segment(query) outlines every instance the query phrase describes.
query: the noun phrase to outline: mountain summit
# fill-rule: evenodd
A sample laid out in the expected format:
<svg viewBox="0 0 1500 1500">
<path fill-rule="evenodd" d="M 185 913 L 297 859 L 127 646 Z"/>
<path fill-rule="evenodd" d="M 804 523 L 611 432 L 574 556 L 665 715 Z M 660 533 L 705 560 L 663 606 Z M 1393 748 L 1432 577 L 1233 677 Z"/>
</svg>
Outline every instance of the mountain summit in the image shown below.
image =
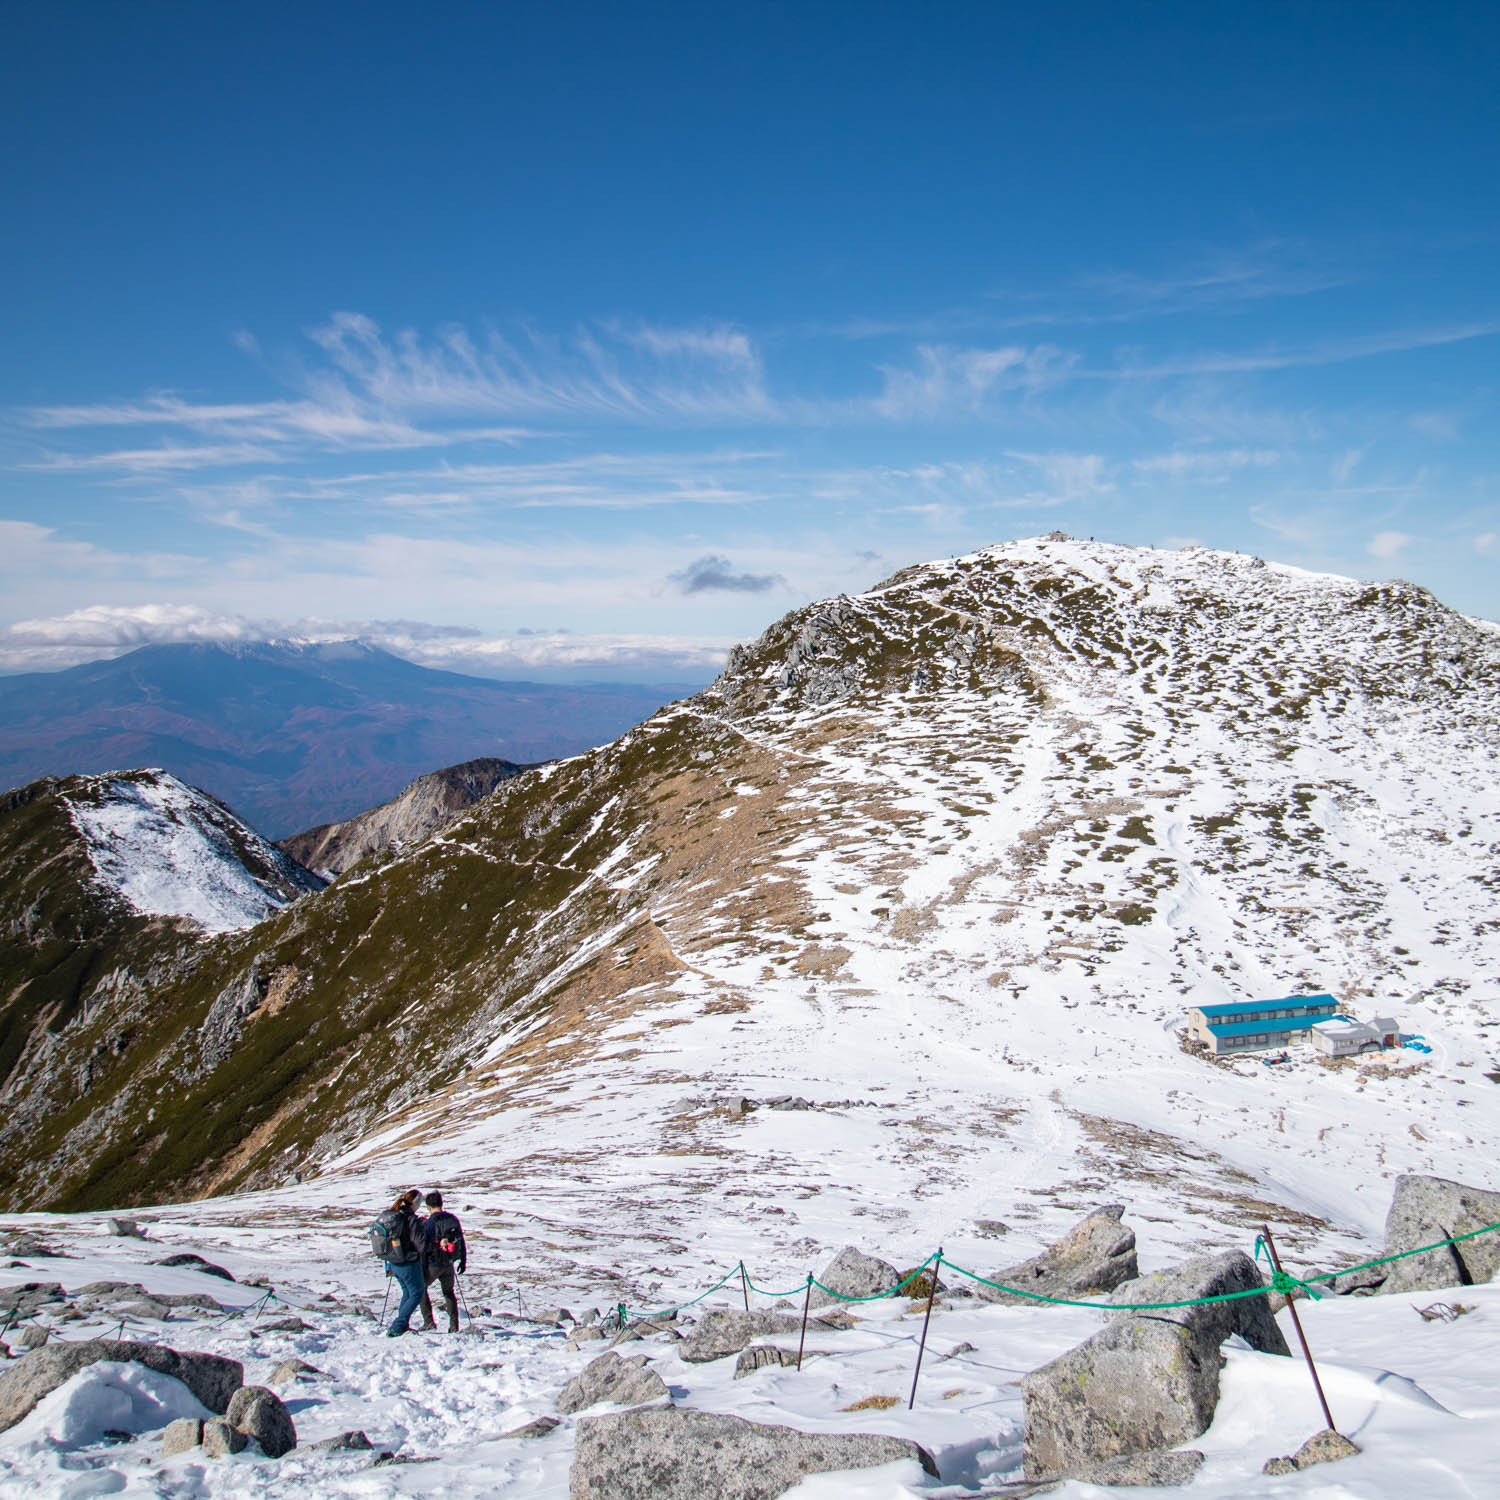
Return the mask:
<svg viewBox="0 0 1500 1500">
<path fill-rule="evenodd" d="M 1337 1242 L 1378 1222 L 1399 1169 L 1456 1177 L 1500 1142 L 1492 1060 L 1500 873 L 1500 635 L 1406 584 L 1362 584 L 1199 549 L 1163 552 L 1045 537 L 905 570 L 873 590 L 796 610 L 735 655 L 719 681 L 597 751 L 514 777 L 413 851 L 198 949 L 190 973 L 163 974 L 67 1023 L 50 1052 L 57 1075 L 123 1031 L 132 1038 L 98 1065 L 86 1101 L 65 1114 L 50 1075 L 6 1085 L 0 1159 L 16 1200 L 80 1206 L 312 1178 L 286 1193 L 352 1207 L 392 1181 L 503 1182 L 539 1216 L 538 1265 L 608 1251 L 622 1275 L 645 1275 L 661 1245 L 736 1224 L 766 1254 L 809 1256 L 868 1215 L 884 1239 L 978 1245 L 984 1228 L 1109 1195 L 1213 1237 L 1275 1214 L 1294 1246 Z M 1203 1061 L 1178 1047 L 1188 1005 L 1330 990 L 1351 1013 L 1393 1013 L 1434 1047 L 1377 1069 Z M 246 999 L 243 1023 L 226 1045 L 204 1046 L 205 1018 Z"/>
</svg>

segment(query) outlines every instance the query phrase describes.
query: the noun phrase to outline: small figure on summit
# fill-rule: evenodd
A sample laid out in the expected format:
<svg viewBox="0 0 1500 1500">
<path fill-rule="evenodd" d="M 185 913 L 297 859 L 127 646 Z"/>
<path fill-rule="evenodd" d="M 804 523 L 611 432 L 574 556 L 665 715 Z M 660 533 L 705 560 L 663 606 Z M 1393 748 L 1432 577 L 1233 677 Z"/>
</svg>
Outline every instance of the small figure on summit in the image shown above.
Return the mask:
<svg viewBox="0 0 1500 1500">
<path fill-rule="evenodd" d="M 455 1276 L 466 1272 L 467 1250 L 461 1223 L 453 1213 L 444 1210 L 441 1192 L 435 1190 L 426 1193 L 425 1202 L 431 1212 L 422 1223 L 421 1255 L 424 1280 L 423 1306 L 428 1328 L 434 1327 L 434 1320 L 430 1298 L 424 1289 L 436 1280 L 440 1284 L 451 1333 L 459 1332 L 458 1307 Z"/>
</svg>

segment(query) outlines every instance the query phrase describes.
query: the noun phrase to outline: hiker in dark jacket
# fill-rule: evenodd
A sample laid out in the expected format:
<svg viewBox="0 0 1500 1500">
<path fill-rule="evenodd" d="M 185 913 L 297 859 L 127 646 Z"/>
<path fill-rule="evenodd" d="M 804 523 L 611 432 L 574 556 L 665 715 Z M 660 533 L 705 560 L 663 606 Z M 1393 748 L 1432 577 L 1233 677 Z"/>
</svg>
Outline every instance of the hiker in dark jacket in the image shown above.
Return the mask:
<svg viewBox="0 0 1500 1500">
<path fill-rule="evenodd" d="M 428 1328 L 435 1326 L 430 1298 L 424 1289 L 435 1281 L 439 1282 L 449 1322 L 449 1333 L 459 1332 L 458 1308 L 455 1275 L 466 1272 L 467 1250 L 461 1223 L 455 1215 L 443 1209 L 443 1200 L 440 1191 L 429 1191 L 424 1201 L 431 1212 L 421 1223 L 422 1231 L 421 1253 L 424 1279 L 423 1306 Z"/>
<path fill-rule="evenodd" d="M 425 1297 L 425 1286 L 415 1207 L 421 1198 L 420 1190 L 413 1189 L 397 1197 L 390 1209 L 381 1215 L 379 1221 L 386 1231 L 386 1249 L 384 1257 L 388 1272 L 398 1281 L 403 1293 L 395 1317 L 388 1331 L 388 1337 L 397 1337 L 407 1332 L 412 1313 Z"/>
</svg>

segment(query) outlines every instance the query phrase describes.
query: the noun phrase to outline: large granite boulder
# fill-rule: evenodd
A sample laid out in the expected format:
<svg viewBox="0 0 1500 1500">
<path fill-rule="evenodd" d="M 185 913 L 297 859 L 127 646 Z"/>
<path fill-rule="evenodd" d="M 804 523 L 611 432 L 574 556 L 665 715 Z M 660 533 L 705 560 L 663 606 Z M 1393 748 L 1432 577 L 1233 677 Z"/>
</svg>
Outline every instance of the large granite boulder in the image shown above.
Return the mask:
<svg viewBox="0 0 1500 1500">
<path fill-rule="evenodd" d="M 264 1386 L 245 1386 L 233 1393 L 225 1413 L 225 1420 L 245 1437 L 254 1439 L 269 1458 L 279 1458 L 297 1446 L 296 1432 L 289 1410 L 276 1393 Z"/>
<path fill-rule="evenodd" d="M 1409 1174 L 1398 1177 L 1385 1228 L 1385 1255 L 1393 1255 L 1500 1222 L 1500 1194 L 1439 1178 Z M 1440 1249 L 1390 1262 L 1381 1293 L 1431 1290 L 1492 1281 L 1500 1270 L 1500 1229 Z"/>
<path fill-rule="evenodd" d="M 46 1396 L 82 1369 L 97 1361 L 134 1361 L 154 1371 L 179 1379 L 204 1406 L 217 1413 L 224 1413 L 234 1392 L 243 1385 L 243 1367 L 239 1362 L 214 1355 L 177 1351 L 161 1345 L 131 1341 L 102 1339 L 76 1342 L 54 1343 L 28 1353 L 0 1373 L 0 1431 L 7 1430 L 23 1418 Z"/>
<path fill-rule="evenodd" d="M 747 1312 L 733 1309 L 715 1309 L 704 1316 L 693 1329 L 689 1337 L 679 1345 L 676 1351 L 683 1360 L 693 1363 L 704 1363 L 741 1351 L 754 1339 L 769 1335 L 797 1334 L 801 1327 L 801 1315 L 766 1310 Z M 809 1319 L 809 1329 L 827 1329 L 821 1321 Z"/>
<path fill-rule="evenodd" d="M 1095 1210 L 1040 1255 L 1020 1264 L 994 1273 L 989 1279 L 1015 1288 L 1057 1298 L 1084 1298 L 1108 1292 L 1138 1274 L 1135 1233 L 1122 1223 L 1123 1205 L 1108 1205 Z M 985 1300 L 1014 1305 L 1041 1305 L 1028 1298 L 975 1283 L 975 1294 Z"/>
<path fill-rule="evenodd" d="M 614 1352 L 606 1352 L 589 1363 L 580 1374 L 568 1382 L 558 1399 L 558 1409 L 566 1415 L 577 1412 L 601 1402 L 611 1402 L 624 1406 L 635 1406 L 669 1398 L 668 1387 L 658 1374 L 649 1368 L 645 1354 L 624 1359 Z"/>
<path fill-rule="evenodd" d="M 892 1291 L 900 1282 L 901 1276 L 894 1267 L 884 1261 L 866 1255 L 853 1246 L 846 1246 L 815 1278 L 837 1296 L 814 1286 L 809 1303 L 810 1307 L 821 1307 L 839 1303 L 843 1299 L 872 1297 Z"/>
<path fill-rule="evenodd" d="M 1263 1287 L 1257 1266 L 1241 1252 L 1200 1258 L 1137 1281 L 1114 1294 L 1121 1307 L 1098 1334 L 1027 1376 L 1022 1382 L 1026 1419 L 1024 1454 L 1027 1478 L 1040 1479 L 1125 1455 L 1173 1448 L 1202 1433 L 1211 1424 L 1219 1395 L 1220 1345 L 1233 1332 L 1265 1352 L 1288 1354 L 1288 1348 L 1261 1295 L 1227 1302 L 1165 1310 L 1130 1312 L 1130 1303 L 1164 1303 Z"/>
<path fill-rule="evenodd" d="M 1218 1296 L 1262 1288 L 1266 1285 L 1256 1264 L 1241 1250 L 1196 1258 L 1175 1267 L 1153 1272 L 1117 1287 L 1110 1301 L 1123 1309 L 1140 1304 L 1156 1304 Z M 1291 1351 L 1268 1306 L 1268 1294 L 1236 1298 L 1230 1301 L 1165 1310 L 1153 1315 L 1184 1323 L 1216 1348 L 1231 1334 L 1240 1334 L 1255 1350 L 1287 1356 Z M 1111 1313 L 1110 1317 L 1133 1316 L 1129 1312 Z"/>
<path fill-rule="evenodd" d="M 914 1459 L 934 1478 L 938 1470 L 929 1454 L 911 1440 L 870 1434 L 814 1434 L 721 1414 L 667 1407 L 598 1416 L 579 1422 L 570 1479 L 570 1500 L 753 1500 L 773 1500 L 812 1474 L 877 1466 L 905 1459 Z"/>
</svg>

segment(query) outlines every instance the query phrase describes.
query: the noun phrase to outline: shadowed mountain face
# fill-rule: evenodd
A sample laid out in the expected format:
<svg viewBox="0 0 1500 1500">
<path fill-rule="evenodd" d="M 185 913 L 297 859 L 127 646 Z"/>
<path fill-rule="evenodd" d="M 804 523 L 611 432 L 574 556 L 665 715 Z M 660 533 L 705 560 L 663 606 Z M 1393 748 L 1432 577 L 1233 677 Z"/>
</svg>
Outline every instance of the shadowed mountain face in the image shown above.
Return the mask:
<svg viewBox="0 0 1500 1500">
<path fill-rule="evenodd" d="M 400 852 L 414 846 L 500 785 L 527 768 L 497 758 L 482 758 L 439 770 L 417 779 L 390 801 L 344 821 L 322 825 L 278 841 L 278 846 L 295 861 L 327 878 L 339 875 L 367 856 L 390 850 Z"/>
<path fill-rule="evenodd" d="M 776 1204 L 755 1226 L 757 1253 L 796 1255 L 857 1213 L 912 1239 L 973 1217 L 1025 1220 L 1041 1204 L 1124 1199 L 1228 1229 L 1383 1213 L 1394 1171 L 1460 1178 L 1500 1148 L 1500 1094 L 1491 1087 L 1500 878 L 1500 634 L 1404 584 L 1357 584 L 1198 549 L 1162 552 L 1046 538 L 907 570 L 873 590 L 796 610 L 734 656 L 719 681 L 597 750 L 511 778 L 423 841 L 242 928 L 120 963 L 20 1053 L 0 1088 L 0 1204 L 78 1209 L 289 1183 L 324 1202 L 363 1173 L 370 1202 L 393 1181 L 501 1182 L 549 1215 L 537 1265 L 553 1268 L 604 1225 L 630 1225 L 621 1274 L 646 1276 L 662 1244 Z M 1376 1071 L 1188 1058 L 1174 1034 L 1186 1006 L 1327 990 L 1355 1015 L 1392 1014 L 1435 1045 Z M 12 868 L 36 878 L 0 907 L 0 925 L 20 931 L 74 880 L 29 804 L 15 806 Z M 736 1104 L 780 1095 L 810 1102 L 817 1125 L 790 1134 L 789 1115 Z"/>
<path fill-rule="evenodd" d="M 486 755 L 526 763 L 566 756 L 609 741 L 673 697 L 672 689 L 629 685 L 567 686 L 489 681 L 420 667 L 371 646 L 353 642 L 302 646 L 270 644 L 149 646 L 109 662 L 90 663 L 59 672 L 0 678 L 0 786 L 19 786 L 42 776 L 105 771 L 124 766 L 156 765 L 228 802 L 249 824 L 273 837 L 351 816 L 384 801 L 431 769 Z"/>
</svg>

